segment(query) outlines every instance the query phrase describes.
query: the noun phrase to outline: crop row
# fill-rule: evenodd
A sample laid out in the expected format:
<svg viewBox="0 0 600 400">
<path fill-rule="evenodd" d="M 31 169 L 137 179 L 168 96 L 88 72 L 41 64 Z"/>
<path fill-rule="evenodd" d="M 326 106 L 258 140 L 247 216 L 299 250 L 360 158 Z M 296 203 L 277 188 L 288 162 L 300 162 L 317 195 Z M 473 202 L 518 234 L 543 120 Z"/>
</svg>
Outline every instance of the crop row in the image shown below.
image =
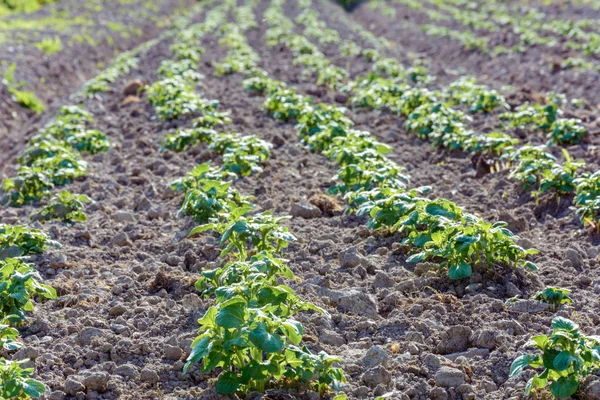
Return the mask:
<svg viewBox="0 0 600 400">
<path fill-rule="evenodd" d="M 596 21 L 589 19 L 567 20 L 553 19 L 541 11 L 527 5 L 511 6 L 497 2 L 483 3 L 476 9 L 471 9 L 464 0 L 455 0 L 448 2 L 436 0 L 429 1 L 436 9 L 429 8 L 414 0 L 393 0 L 410 8 L 426 14 L 428 18 L 438 24 L 425 24 L 418 26 L 427 34 L 433 36 L 448 36 L 460 42 L 468 50 L 476 49 L 484 53 L 489 53 L 493 56 L 505 53 L 524 52 L 529 47 L 536 45 L 551 47 L 561 46 L 565 49 L 573 49 L 581 52 L 584 57 L 600 54 L 600 35 L 592 30 L 598 25 Z M 482 32 L 499 32 L 508 27 L 519 39 L 518 43 L 511 47 L 500 45 L 494 46 L 490 53 L 489 38 L 479 36 L 470 30 L 459 31 L 439 25 L 440 21 L 455 21 L 466 28 Z M 572 68 L 598 70 L 598 65 L 579 57 L 571 57 L 564 60 L 561 65 L 562 69 Z M 394 8 L 382 2 L 376 2 L 375 8 L 387 15 L 394 14 Z M 565 40 L 562 45 L 557 37 Z M 540 33 L 550 34 L 547 36 Z"/>
<path fill-rule="evenodd" d="M 221 256 L 228 261 L 217 269 L 204 271 L 195 286 L 206 298 L 214 298 L 215 302 L 199 321 L 199 334 L 194 341 L 184 371 L 201 362 L 203 372 L 221 369 L 216 385 L 217 392 L 224 394 L 257 391 L 264 392 L 266 388 L 280 386 L 314 390 L 322 394 L 338 388 L 345 379 L 341 370 L 333 366 L 340 359 L 321 352 L 315 355 L 301 343 L 304 328 L 293 316 L 300 311 L 310 310 L 326 314 L 324 310 L 297 297 L 292 288 L 279 282 L 283 279 L 295 279 L 281 252 L 295 238 L 282 223 L 288 217 L 275 217 L 269 212 L 255 213 L 251 197 L 244 196 L 231 186 L 234 180 L 260 171 L 262 165 L 270 155 L 271 144 L 256 137 L 216 131 L 220 126 L 230 123 L 229 112 L 218 112 L 218 101 L 205 99 L 194 90 L 202 78 L 195 70 L 203 50 L 197 45 L 205 34 L 216 30 L 227 31 L 230 27 L 225 24 L 228 12 L 236 3 L 228 0 L 207 13 L 205 21 L 179 33 L 172 49 L 173 59 L 163 61 L 157 72 L 161 79 L 148 89 L 148 97 L 158 116 L 164 119 L 172 119 L 187 115 L 198 115 L 190 129 L 181 129 L 165 138 L 160 150 L 184 151 L 188 146 L 206 143 L 209 149 L 222 157 L 222 165 L 216 168 L 208 163 L 199 165 L 172 185 L 173 189 L 184 193 L 184 200 L 179 214 L 188 216 L 199 225 L 190 232 L 190 237 L 206 231 L 213 231 L 220 235 Z M 217 73 L 230 73 L 246 67 L 243 57 L 226 57 L 215 69 Z M 236 15 L 242 20 L 253 9 L 249 6 L 236 9 Z M 337 395 L 335 399 L 342 400 L 346 395 Z"/>
<path fill-rule="evenodd" d="M 303 142 L 313 150 L 321 152 L 341 167 L 334 179 L 335 183 L 330 192 L 343 194 L 348 203 L 348 210 L 370 215 L 369 227 L 373 229 L 385 228 L 402 232 L 405 238 L 401 244 L 415 248 L 418 252 L 409 257 L 406 261 L 419 261 L 430 258 L 447 267 L 450 278 L 457 279 L 470 275 L 472 262 L 482 266 L 513 265 L 526 265 L 535 269 L 535 265 L 525 260 L 526 255 L 535 251 L 525 251 L 514 244 L 515 236 L 500 222 L 491 225 L 465 212 L 455 204 L 443 199 L 432 200 L 421 197 L 429 188 L 407 189 L 408 180 L 399 167 L 384 156 L 389 147 L 378 142 L 368 133 L 352 129 L 352 122 L 344 114 L 344 108 L 323 104 L 313 104 L 310 99 L 299 94 L 282 82 L 270 79 L 266 71 L 251 65 L 245 72 L 244 86 L 250 91 L 268 96 L 263 106 L 270 115 L 282 121 L 297 121 L 296 128 Z M 557 316 L 553 321 L 552 334 L 532 338 L 543 355 L 523 356 L 516 359 L 511 369 L 511 376 L 517 375 L 527 366 L 539 368 L 544 360 L 545 370 L 531 379 L 526 386 L 527 393 L 549 385 L 552 393 L 558 398 L 569 396 L 577 390 L 582 379 L 598 367 L 598 339 L 581 333 L 573 322 Z M 274 0 L 265 13 L 265 21 L 277 32 L 283 31 L 279 24 L 287 22 L 279 0 Z M 548 288 L 534 296 L 539 300 L 558 305 L 570 299 L 565 289 Z M 228 28 L 237 45 L 229 48 L 228 54 L 233 57 L 238 50 L 244 54 L 255 53 L 240 37 L 237 28 Z M 280 35 L 281 45 L 298 42 Z"/>
<path fill-rule="evenodd" d="M 31 204 L 45 203 L 31 216 L 32 221 L 46 222 L 54 219 L 70 224 L 88 219 L 83 210 L 84 204 L 92 201 L 86 195 L 74 194 L 64 190 L 51 197 L 55 188 L 63 187 L 74 180 L 83 178 L 87 173 L 88 165 L 83 159 L 83 154 L 95 154 L 106 151 L 112 145 L 106 135 L 92 127 L 94 120 L 92 114 L 78 106 L 63 106 L 58 114 L 30 139 L 18 160 L 19 166 L 14 177 L 6 178 L 3 182 L 3 192 L 2 203 L 15 207 Z M 24 324 L 27 312 L 34 311 L 33 299 L 51 299 L 56 297 L 56 291 L 51 287 L 42 283 L 42 278 L 29 261 L 30 256 L 44 253 L 48 246 L 61 247 L 40 230 L 17 225 L 4 225 L 0 226 L 0 343 L 6 352 L 19 350 L 22 346 L 17 328 Z M 29 360 L 13 361 L 0 357 L 0 397 L 6 399 L 40 398 L 47 389 L 43 383 L 31 378 L 34 368 L 25 367 Z M 100 92 L 110 90 L 110 84 L 138 65 L 135 56 L 155 46 L 158 42 L 174 35 L 178 28 L 189 24 L 189 16 L 178 20 L 173 27 L 159 38 L 145 43 L 133 50 L 118 57 L 112 66 L 84 84 L 79 94 L 90 96 Z"/>
<path fill-rule="evenodd" d="M 442 90 L 431 90 L 422 86 L 435 80 L 422 66 L 406 68 L 396 60 L 384 56 L 375 48 L 362 49 L 356 42 L 346 41 L 340 47 L 342 53 L 360 55 L 372 62 L 372 72 L 347 83 L 341 90 L 351 93 L 350 103 L 355 107 L 375 109 L 386 109 L 407 119 L 404 127 L 422 139 L 430 141 L 435 147 L 462 151 L 482 156 L 486 160 L 501 159 L 510 169 L 509 178 L 519 181 L 525 190 L 533 190 L 534 197 L 547 192 L 562 196 L 574 193 L 577 211 L 585 225 L 598 229 L 600 185 L 598 173 L 583 172 L 585 164 L 582 160 L 575 161 L 563 150 L 564 162 L 560 163 L 550 152 L 549 146 L 578 143 L 586 133 L 579 119 L 560 117 L 563 113 L 559 106 L 567 102 L 563 95 L 550 94 L 545 105 L 526 103 L 511 111 L 500 114 L 500 119 L 508 122 L 509 126 L 524 129 L 529 127 L 546 132 L 547 142 L 546 146 L 519 145 L 519 140 L 500 132 L 480 134 L 474 132 L 465 127 L 471 118 L 454 106 L 466 105 L 471 113 L 482 112 L 486 113 L 509 108 L 502 95 L 496 91 L 475 83 L 472 79 L 462 78 Z M 303 66 L 305 74 L 315 74 L 310 62 L 314 53 L 324 66 L 330 62 L 315 46 L 300 35 L 290 34 L 286 42 L 294 54 L 294 62 Z M 314 11 L 306 11 L 297 18 L 305 27 L 317 26 L 321 29 L 310 29 L 310 34 L 322 43 L 336 41 L 337 32 L 333 33 L 317 19 Z M 279 30 L 293 32 L 293 23 L 286 18 Z M 329 88 L 335 89 L 341 82 L 337 82 Z M 339 76 L 348 75 L 345 70 Z"/>
<path fill-rule="evenodd" d="M 34 221 L 45 222 L 56 219 L 69 224 L 88 219 L 83 211 L 84 204 L 91 201 L 87 196 L 73 194 L 64 190 L 47 200 L 54 190 L 86 175 L 88 166 L 82 158 L 82 154 L 94 154 L 108 150 L 111 144 L 105 134 L 89 127 L 94 121 L 90 113 L 77 106 L 64 106 L 54 118 L 30 140 L 18 160 L 20 165 L 15 176 L 4 180 L 2 203 L 15 207 L 46 201 L 30 218 Z M 42 278 L 29 261 L 29 256 L 44 253 L 48 246 L 60 247 L 40 230 L 17 225 L 0 225 L 0 341 L 5 351 L 16 351 L 24 345 L 18 339 L 19 332 L 15 329 L 25 322 L 26 313 L 34 310 L 32 299 L 51 299 L 56 297 L 56 292 L 52 287 L 42 284 Z M 29 377 L 35 369 L 22 366 L 30 360 L 15 361 L 0 358 L 0 397 L 8 399 L 38 398 L 47 390 L 44 384 Z"/>
</svg>

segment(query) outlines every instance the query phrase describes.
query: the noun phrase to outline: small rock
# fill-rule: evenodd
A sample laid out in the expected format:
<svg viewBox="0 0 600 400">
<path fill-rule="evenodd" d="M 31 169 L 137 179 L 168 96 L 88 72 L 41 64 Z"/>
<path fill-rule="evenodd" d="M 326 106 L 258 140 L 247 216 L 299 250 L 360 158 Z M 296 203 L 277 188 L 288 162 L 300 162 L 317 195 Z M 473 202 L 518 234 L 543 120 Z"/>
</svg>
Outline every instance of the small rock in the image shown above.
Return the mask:
<svg viewBox="0 0 600 400">
<path fill-rule="evenodd" d="M 321 216 L 321 210 L 313 204 L 301 202 L 296 204 L 292 207 L 290 212 L 293 217 L 299 217 L 307 219 L 317 218 Z"/>
<path fill-rule="evenodd" d="M 599 246 L 592 246 L 594 247 L 589 247 L 586 252 L 589 259 L 594 259 L 600 254 L 600 250 Z"/>
<path fill-rule="evenodd" d="M 65 382 L 64 389 L 66 394 L 69 395 L 74 396 L 76 393 L 85 391 L 85 387 L 81 382 L 76 379 L 76 376 L 68 376 Z"/>
<path fill-rule="evenodd" d="M 490 393 L 495 391 L 498 389 L 496 383 L 488 377 L 484 377 L 481 382 L 480 386 L 486 393 Z"/>
<path fill-rule="evenodd" d="M 202 301 L 201 299 L 197 294 L 193 293 L 188 293 L 183 297 L 182 301 L 182 305 L 184 309 L 188 311 L 195 310 L 199 309 L 202 305 Z"/>
<path fill-rule="evenodd" d="M 439 369 L 435 376 L 435 382 L 436 386 L 447 388 L 455 388 L 465 383 L 465 374 L 461 371 L 457 369 L 449 367 L 444 366 Z"/>
<path fill-rule="evenodd" d="M 355 247 L 352 247 L 343 251 L 338 254 L 338 258 L 341 268 L 353 268 L 359 265 L 362 261 L 362 257 L 359 256 Z"/>
<path fill-rule="evenodd" d="M 522 292 L 521 291 L 516 285 L 511 282 L 507 282 L 506 285 L 506 291 L 507 297 L 513 297 L 521 295 Z"/>
<path fill-rule="evenodd" d="M 126 234 L 124 232 L 120 232 L 122 233 L 119 233 L 111 239 L 111 243 L 114 245 L 118 246 L 123 247 L 127 246 L 132 247 L 133 245 L 130 241 Z"/>
<path fill-rule="evenodd" d="M 138 373 L 137 369 L 134 365 L 130 364 L 119 365 L 115 370 L 115 374 L 132 379 L 136 379 L 138 375 Z"/>
<path fill-rule="evenodd" d="M 437 347 L 437 352 L 440 354 L 448 354 L 467 350 L 469 346 L 469 338 L 473 332 L 469 327 L 461 325 L 456 326 L 452 326 L 441 335 L 441 340 Z"/>
<path fill-rule="evenodd" d="M 595 380 L 586 386 L 584 393 L 585 397 L 583 398 L 586 400 L 596 400 L 600 399 L 600 382 L 599 380 Z"/>
<path fill-rule="evenodd" d="M 58 390 L 56 391 L 54 391 L 47 395 L 47 400 L 64 400 L 66 393 L 62 391 Z"/>
<path fill-rule="evenodd" d="M 515 312 L 528 313 L 535 313 L 544 311 L 548 309 L 549 304 L 534 300 L 519 300 L 509 305 L 509 311 Z"/>
<path fill-rule="evenodd" d="M 148 368 L 144 368 L 141 372 L 140 379 L 145 382 L 150 382 L 148 383 L 154 384 L 158 382 L 160 378 L 156 371 L 152 370 Z"/>
<path fill-rule="evenodd" d="M 328 345 L 335 346 L 340 346 L 346 344 L 346 341 L 342 336 L 335 332 L 330 330 L 324 329 L 319 336 L 321 342 Z"/>
<path fill-rule="evenodd" d="M 382 271 L 379 271 L 376 275 L 374 280 L 373 285 L 376 288 L 386 288 L 393 287 L 395 284 L 395 280 L 386 273 Z"/>
<path fill-rule="evenodd" d="M 585 275 L 582 275 L 579 279 L 579 283 L 584 286 L 588 286 L 592 284 L 592 282 L 593 282 L 591 278 Z"/>
<path fill-rule="evenodd" d="M 470 340 L 474 345 L 481 348 L 492 349 L 496 348 L 496 341 L 498 334 L 497 330 L 486 329 L 482 329 L 476 331 L 471 335 Z"/>
<path fill-rule="evenodd" d="M 170 254 L 166 259 L 165 261 L 168 265 L 173 266 L 178 266 L 181 261 L 181 258 L 174 254 Z"/>
<path fill-rule="evenodd" d="M 135 79 L 128 82 L 123 90 L 123 94 L 127 96 L 130 96 L 137 95 L 142 88 L 144 87 L 144 83 L 140 80 L 139 79 Z"/>
<path fill-rule="evenodd" d="M 489 357 L 490 350 L 486 348 L 474 348 L 466 351 L 444 355 L 444 357 L 452 361 L 455 361 L 460 358 L 467 359 L 471 359 L 477 357 L 485 358 Z"/>
<path fill-rule="evenodd" d="M 358 290 L 348 290 L 338 299 L 338 308 L 343 312 L 349 312 L 363 317 L 372 318 L 378 317 L 378 310 L 376 300 L 370 295 Z"/>
<path fill-rule="evenodd" d="M 531 240 L 523 238 L 521 238 L 517 241 L 517 245 L 518 245 L 526 250 L 533 248 L 534 248 L 533 242 Z"/>
<path fill-rule="evenodd" d="M 448 396 L 447 391 L 440 387 L 434 387 L 429 393 L 429 399 L 434 400 L 447 400 Z"/>
<path fill-rule="evenodd" d="M 135 217 L 132 213 L 120 211 L 118 212 L 117 212 L 113 215 L 113 219 L 117 222 L 121 223 L 130 222 L 135 222 Z"/>
<path fill-rule="evenodd" d="M 151 209 L 152 208 L 152 204 L 148 198 L 146 196 L 142 195 L 135 200 L 134 210 L 137 212 L 142 211 L 147 211 Z"/>
<path fill-rule="evenodd" d="M 272 140 L 272 143 L 278 148 L 284 145 L 285 143 L 285 139 L 279 135 L 275 135 Z"/>
<path fill-rule="evenodd" d="M 109 314 L 114 317 L 116 317 L 124 314 L 127 310 L 128 309 L 121 304 L 119 304 L 114 306 L 109 309 Z"/>
<path fill-rule="evenodd" d="M 61 253 L 51 256 L 49 262 L 49 266 L 56 269 L 61 268 L 67 266 L 67 262 L 68 260 L 66 255 Z"/>
<path fill-rule="evenodd" d="M 414 343 L 410 343 L 407 347 L 408 352 L 412 355 L 416 355 L 420 353 L 419 349 Z"/>
<path fill-rule="evenodd" d="M 481 289 L 482 285 L 481 283 L 472 283 L 468 285 L 465 290 L 467 294 L 474 294 L 478 292 Z"/>
<path fill-rule="evenodd" d="M 104 332 L 101 329 L 93 327 L 87 327 L 82 330 L 78 333 L 77 340 L 81 346 L 88 346 L 91 342 L 94 337 L 100 335 Z"/>
<path fill-rule="evenodd" d="M 164 348 L 164 354 L 166 359 L 175 361 L 179 360 L 182 356 L 183 355 L 183 351 L 178 347 L 177 346 L 165 345 Z"/>
<path fill-rule="evenodd" d="M 361 361 L 363 365 L 367 370 L 381 364 L 385 365 L 388 359 L 388 355 L 385 350 L 378 346 L 372 346 L 363 357 Z"/>
<path fill-rule="evenodd" d="M 370 388 L 374 388 L 381 384 L 388 385 L 391 381 L 391 373 L 381 366 L 377 366 L 368 370 L 364 373 L 362 377 L 362 381 Z"/>
<path fill-rule="evenodd" d="M 423 359 L 423 361 L 425 365 L 429 370 L 436 371 L 441 367 L 441 361 L 438 357 L 433 354 L 427 354 Z"/>
<path fill-rule="evenodd" d="M 573 248 L 574 247 L 569 247 L 566 253 L 566 257 L 571 263 L 574 268 L 579 269 L 583 266 L 583 258 L 577 249 Z"/>
<path fill-rule="evenodd" d="M 110 379 L 110 375 L 106 372 L 102 371 L 103 372 L 92 372 L 84 376 L 83 381 L 84 386 L 89 390 L 97 391 L 98 392 L 102 392 L 106 391 L 108 383 Z"/>
</svg>

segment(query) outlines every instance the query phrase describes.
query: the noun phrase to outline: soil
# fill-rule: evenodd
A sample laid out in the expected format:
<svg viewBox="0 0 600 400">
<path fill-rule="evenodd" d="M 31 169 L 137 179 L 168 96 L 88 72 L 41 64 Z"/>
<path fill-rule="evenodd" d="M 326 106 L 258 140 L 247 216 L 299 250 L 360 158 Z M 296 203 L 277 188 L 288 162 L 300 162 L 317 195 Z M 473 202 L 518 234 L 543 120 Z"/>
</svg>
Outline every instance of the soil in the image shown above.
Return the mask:
<svg viewBox="0 0 600 400">
<path fill-rule="evenodd" d="M 371 399 L 389 392 L 392 399 L 523 399 L 524 377 L 507 378 L 510 365 L 530 336 L 546 333 L 555 314 L 576 320 L 587 334 L 599 334 L 600 240 L 582 227 L 566 200 L 541 198 L 537 202 L 507 178 L 507 171 L 479 176 L 468 154 L 442 152 L 403 130 L 403 120 L 384 112 L 349 110 L 350 118 L 395 149 L 389 157 L 406 168 L 414 186 L 431 185 L 435 196 L 451 199 L 467 210 L 489 220 L 504 220 L 521 236 L 520 245 L 540 249 L 538 273 L 507 269 L 476 269 L 470 280 L 451 282 L 432 263 L 408 264 L 398 236 L 367 231 L 365 219 L 339 212 L 343 200 L 324 197 L 336 168 L 324 157 L 301 146 L 293 125 L 276 122 L 260 109 L 263 99 L 243 91 L 241 75 L 214 77 L 212 63 L 225 55 L 216 37 L 208 34 L 201 44 L 207 50 L 198 70 L 206 76 L 199 89 L 206 98 L 219 99 L 222 110 L 232 110 L 233 122 L 227 130 L 260 137 L 276 144 L 262 172 L 233 183 L 243 194 L 254 195 L 259 208 L 287 216 L 298 203 L 312 203 L 324 209 L 319 218 L 293 217 L 287 224 L 298 240 L 284 254 L 299 279 L 291 284 L 300 296 L 326 309 L 332 318 L 308 313 L 300 316 L 309 349 L 339 355 L 349 383 L 344 388 L 351 399 Z M 69 191 L 89 195 L 95 203 L 87 208 L 88 221 L 72 227 L 53 222 L 43 226 L 63 247 L 34 259 L 46 282 L 58 289 L 60 299 L 39 304 L 21 333 L 26 346 L 14 356 L 34 360 L 37 376 L 50 387 L 49 399 L 223 399 L 212 390 L 215 373 L 205 374 L 195 367 L 187 375 L 181 371 L 200 318 L 212 301 L 200 298 L 193 285 L 202 270 L 219 265 L 217 237 L 209 233 L 187 240 L 193 221 L 176 217 L 183 196 L 171 190 L 169 184 L 203 161 L 220 161 L 202 145 L 181 153 L 157 152 L 163 138 L 179 127 L 191 126 L 191 119 L 161 122 L 142 93 L 140 101 L 127 101 L 123 90 L 131 80 L 154 83 L 159 62 L 170 57 L 168 40 L 142 54 L 139 68 L 115 84 L 113 92 L 83 103 L 96 117 L 95 127 L 105 132 L 115 145 L 109 152 L 88 158 L 89 176 L 68 186 Z M 403 40 L 399 51 L 427 51 L 440 86 L 451 79 L 443 66 L 466 68 L 486 82 L 505 76 L 503 63 L 492 64 L 474 53 L 467 56 L 446 40 L 420 37 L 418 32 L 409 32 L 362 7 L 348 16 L 334 5 L 313 1 L 322 18 L 343 37 L 360 41 L 339 19 L 347 18 L 378 33 Z M 260 66 L 299 91 L 329 104 L 341 99 L 339 94 L 316 86 L 314 78 L 302 76 L 288 49 L 265 46 L 265 26 L 247 33 L 249 43 L 261 56 Z M 516 307 L 505 306 L 505 300 L 517 295 L 524 300 L 548 285 L 570 289 L 576 305 L 551 311 L 523 301 Z M 503 83 L 521 83 L 538 91 L 559 90 L 561 80 L 532 77 L 524 55 L 519 64 L 506 61 L 516 73 L 515 81 L 497 79 Z M 348 65 L 354 78 L 371 67 L 364 59 L 342 59 L 334 47 L 322 49 L 337 65 Z M 28 224 L 35 206 L 0 210 L 0 223 Z M 25 145 L 26 122 L 1 141 L 3 149 L 15 142 L 15 155 Z M 589 143 L 568 149 L 597 169 L 597 161 Z M 264 399 L 292 398 L 313 399 L 311 394 L 273 392 Z M 473 125 L 482 129 L 494 125 L 495 115 L 477 117 Z M 565 84 L 584 86 L 588 80 L 565 74 Z M 299 11 L 288 1 L 286 11 L 291 18 Z M 267 2 L 263 0 L 256 12 L 260 22 Z M 534 133 L 523 132 L 523 140 L 538 141 Z M 587 107 L 590 128 L 596 112 Z M 4 165 L 17 165 L 12 152 Z M 420 47 L 429 40 L 437 51 Z M 59 92 L 65 94 L 74 88 L 66 84 Z"/>
</svg>

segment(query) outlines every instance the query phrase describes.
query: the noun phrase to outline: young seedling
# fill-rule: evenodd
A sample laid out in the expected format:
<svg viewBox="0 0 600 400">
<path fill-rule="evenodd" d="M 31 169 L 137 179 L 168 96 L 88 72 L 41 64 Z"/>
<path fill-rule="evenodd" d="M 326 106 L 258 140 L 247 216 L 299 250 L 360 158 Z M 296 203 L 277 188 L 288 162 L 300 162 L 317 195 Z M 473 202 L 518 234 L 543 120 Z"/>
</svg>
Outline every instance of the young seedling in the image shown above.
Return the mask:
<svg viewBox="0 0 600 400">
<path fill-rule="evenodd" d="M 75 224 L 75 222 L 83 222 L 88 219 L 83 210 L 85 203 L 91 202 L 91 200 L 88 196 L 81 194 L 73 194 L 65 190 L 60 192 L 59 194 L 51 199 L 48 204 L 41 208 L 38 212 L 31 216 L 31 220 L 39 221 L 43 223 L 56 219 L 69 224 Z"/>
<path fill-rule="evenodd" d="M 573 304 L 573 300 L 569 296 L 571 290 L 561 288 L 551 287 L 546 287 L 545 289 L 536 293 L 533 297 L 533 299 L 549 304 L 555 311 L 561 304 Z"/>
<path fill-rule="evenodd" d="M 510 371 L 510 377 L 522 374 L 525 368 L 541 369 L 527 383 L 525 390 L 526 396 L 548 387 L 553 396 L 558 399 L 564 399 L 576 393 L 582 380 L 600 367 L 600 338 L 586 335 L 580 331 L 578 325 L 572 321 L 562 317 L 555 317 L 552 321 L 552 332 L 548 335 L 540 335 L 532 337 L 527 346 L 538 350 L 541 354 L 537 353 L 533 355 L 527 354 L 520 356 L 513 361 Z"/>
</svg>

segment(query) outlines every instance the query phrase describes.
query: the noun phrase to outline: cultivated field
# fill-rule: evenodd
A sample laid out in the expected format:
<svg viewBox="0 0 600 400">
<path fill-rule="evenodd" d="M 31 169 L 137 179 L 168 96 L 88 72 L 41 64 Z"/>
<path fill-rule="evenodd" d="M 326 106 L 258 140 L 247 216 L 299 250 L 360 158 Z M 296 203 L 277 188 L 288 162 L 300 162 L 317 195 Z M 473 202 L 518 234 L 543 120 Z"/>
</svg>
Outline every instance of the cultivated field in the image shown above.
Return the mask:
<svg viewBox="0 0 600 400">
<path fill-rule="evenodd" d="M 22 7 L 0 0 L 0 145 L 1 200 L 0 217 L 0 399 L 437 399 L 600 399 L 600 157 L 597 150 L 600 142 L 600 1 L 381 0 L 341 5 L 331 0 L 139 0 L 28 2 Z"/>
</svg>

